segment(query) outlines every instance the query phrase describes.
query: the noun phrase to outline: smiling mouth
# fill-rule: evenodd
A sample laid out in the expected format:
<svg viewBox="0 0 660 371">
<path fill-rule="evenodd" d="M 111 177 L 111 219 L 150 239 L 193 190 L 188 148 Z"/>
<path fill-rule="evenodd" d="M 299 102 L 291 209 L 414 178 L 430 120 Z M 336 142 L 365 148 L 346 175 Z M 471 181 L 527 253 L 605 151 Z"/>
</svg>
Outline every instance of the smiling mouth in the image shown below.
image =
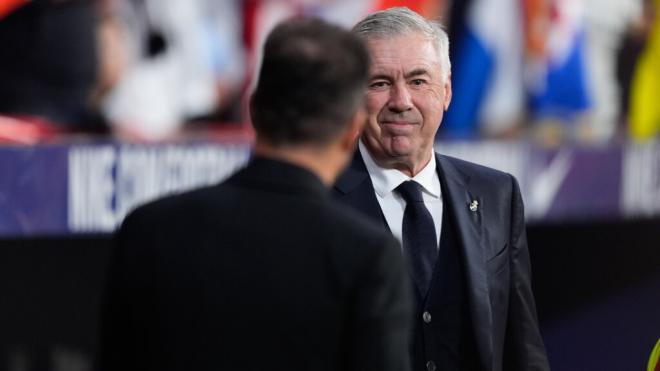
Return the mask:
<svg viewBox="0 0 660 371">
<path fill-rule="evenodd" d="M 405 121 L 385 121 L 381 123 L 382 125 L 393 126 L 406 126 L 415 125 L 414 123 Z"/>
<path fill-rule="evenodd" d="M 410 135 L 413 131 L 416 124 L 411 122 L 401 121 L 389 121 L 387 122 L 381 122 L 381 126 L 384 130 L 386 132 L 390 135 L 395 135 L 393 136 L 402 135 L 406 136 Z"/>
</svg>

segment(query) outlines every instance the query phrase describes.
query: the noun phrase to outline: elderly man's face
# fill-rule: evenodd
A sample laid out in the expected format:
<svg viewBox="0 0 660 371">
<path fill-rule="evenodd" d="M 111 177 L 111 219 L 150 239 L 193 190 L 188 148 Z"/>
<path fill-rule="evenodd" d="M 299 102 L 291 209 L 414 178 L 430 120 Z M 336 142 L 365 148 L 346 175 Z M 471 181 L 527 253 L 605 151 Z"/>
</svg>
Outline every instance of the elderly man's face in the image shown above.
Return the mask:
<svg viewBox="0 0 660 371">
<path fill-rule="evenodd" d="M 433 153 L 432 149 L 436 132 L 451 98 L 451 85 L 449 79 L 442 78 L 439 56 L 433 44 L 429 39 L 417 34 L 412 34 L 390 38 L 376 38 L 367 40 L 367 44 L 372 60 L 369 83 L 366 98 L 368 113 L 368 120 L 362 139 L 374 159 L 382 166 L 396 168 L 412 176 L 428 163 Z"/>
</svg>

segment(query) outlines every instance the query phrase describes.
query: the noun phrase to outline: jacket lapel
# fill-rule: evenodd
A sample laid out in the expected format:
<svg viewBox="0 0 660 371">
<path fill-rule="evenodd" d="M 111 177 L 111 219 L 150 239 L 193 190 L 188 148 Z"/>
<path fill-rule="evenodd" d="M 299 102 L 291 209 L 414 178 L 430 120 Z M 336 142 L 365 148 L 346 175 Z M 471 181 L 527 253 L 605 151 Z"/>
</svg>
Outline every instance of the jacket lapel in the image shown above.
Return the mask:
<svg viewBox="0 0 660 371">
<path fill-rule="evenodd" d="M 389 227 L 376 197 L 372 183 L 366 167 L 359 151 L 356 150 L 352 161 L 348 168 L 344 171 L 335 183 L 333 190 L 337 199 L 348 204 L 368 216 L 374 222 L 383 226 L 385 230 L 390 231 Z"/>
<path fill-rule="evenodd" d="M 469 305 L 476 341 L 483 364 L 488 370 L 492 362 L 492 354 L 493 350 L 491 334 L 492 322 L 487 275 L 482 244 L 482 222 L 480 210 L 472 211 L 470 205 L 475 201 L 482 205 L 481 196 L 470 190 L 469 177 L 458 170 L 446 157 L 436 154 L 437 169 L 440 180 L 444 185 L 448 194 L 443 196 L 443 201 L 448 202 L 448 210 L 455 223 L 459 246 L 463 258 L 466 275 L 466 286 Z"/>
</svg>

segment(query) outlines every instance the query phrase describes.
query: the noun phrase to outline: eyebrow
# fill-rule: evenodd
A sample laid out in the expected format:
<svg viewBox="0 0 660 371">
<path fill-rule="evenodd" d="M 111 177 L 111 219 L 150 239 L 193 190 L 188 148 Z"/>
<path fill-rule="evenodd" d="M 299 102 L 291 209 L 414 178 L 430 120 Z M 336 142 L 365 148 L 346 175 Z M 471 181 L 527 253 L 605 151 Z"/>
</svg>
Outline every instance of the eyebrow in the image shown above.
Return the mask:
<svg viewBox="0 0 660 371">
<path fill-rule="evenodd" d="M 426 69 L 422 68 L 413 69 L 413 70 L 407 73 L 403 76 L 407 79 L 418 76 L 423 75 L 429 75 L 428 71 Z"/>
<path fill-rule="evenodd" d="M 370 80 L 388 80 L 388 81 L 392 79 L 390 75 L 382 74 L 378 74 L 376 75 L 370 76 Z"/>
<path fill-rule="evenodd" d="M 422 68 L 416 68 L 406 73 L 404 76 L 405 79 L 410 79 L 410 78 L 419 76 L 424 75 L 429 75 L 429 73 L 426 69 Z M 391 75 L 385 74 L 375 74 L 377 75 L 370 76 L 370 80 L 392 80 L 392 79 Z"/>
</svg>

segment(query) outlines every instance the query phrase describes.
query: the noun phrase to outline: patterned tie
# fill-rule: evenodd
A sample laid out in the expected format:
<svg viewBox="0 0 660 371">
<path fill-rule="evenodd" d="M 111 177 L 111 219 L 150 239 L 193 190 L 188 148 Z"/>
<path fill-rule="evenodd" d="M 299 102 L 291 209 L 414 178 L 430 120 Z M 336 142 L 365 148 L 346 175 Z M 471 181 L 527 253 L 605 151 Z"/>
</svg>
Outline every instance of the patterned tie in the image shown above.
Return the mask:
<svg viewBox="0 0 660 371">
<path fill-rule="evenodd" d="M 414 280 L 417 284 L 423 297 L 426 295 L 432 276 L 435 263 L 438 255 L 434 220 L 423 202 L 421 187 L 419 184 L 413 181 L 406 181 L 399 185 L 396 189 L 406 202 L 402 226 L 403 242 L 403 246 L 404 252 L 408 258 L 412 270 L 411 274 Z"/>
</svg>

